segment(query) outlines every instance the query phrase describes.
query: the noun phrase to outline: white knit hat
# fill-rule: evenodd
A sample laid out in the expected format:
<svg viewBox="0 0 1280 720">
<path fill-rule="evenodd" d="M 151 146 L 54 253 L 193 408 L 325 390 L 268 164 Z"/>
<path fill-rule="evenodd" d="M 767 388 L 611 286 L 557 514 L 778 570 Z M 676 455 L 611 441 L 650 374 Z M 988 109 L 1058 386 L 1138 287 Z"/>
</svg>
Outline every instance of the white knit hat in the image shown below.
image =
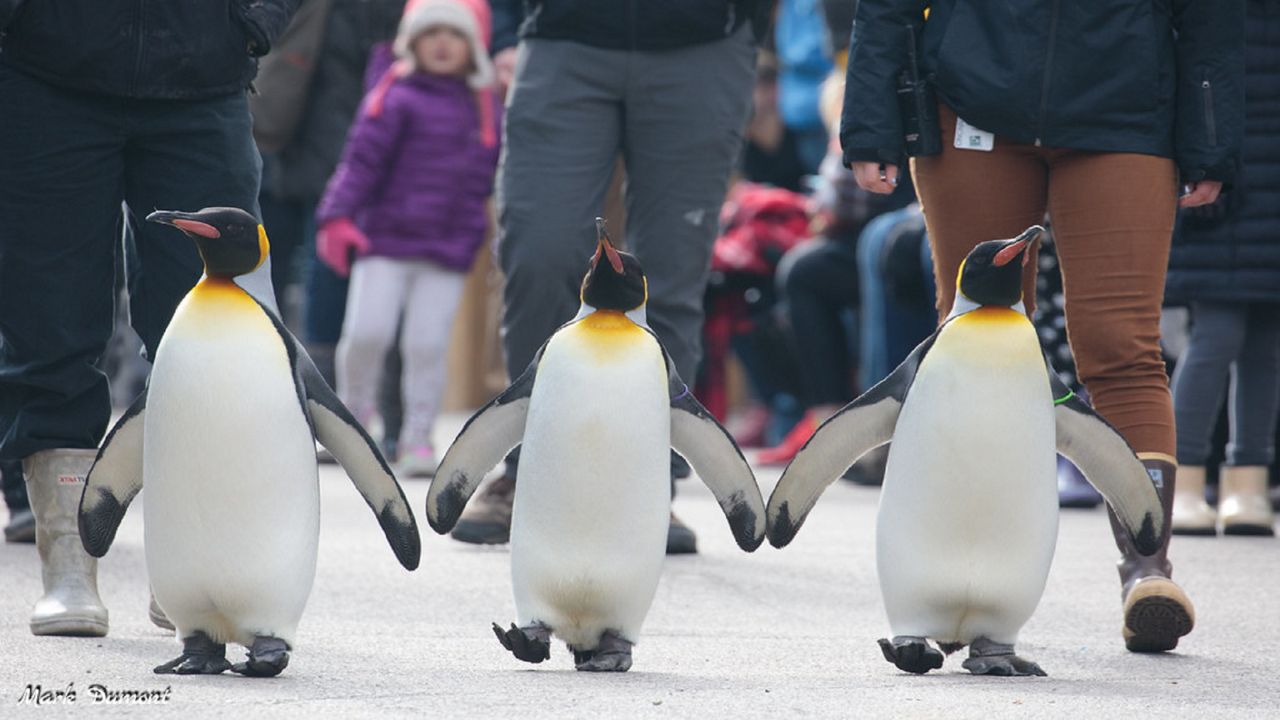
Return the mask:
<svg viewBox="0 0 1280 720">
<path fill-rule="evenodd" d="M 470 86 L 477 89 L 491 86 L 495 79 L 495 74 L 488 52 L 490 18 L 488 4 L 483 0 L 410 0 L 406 6 L 393 46 L 396 56 L 410 61 L 413 57 L 412 41 L 432 26 L 447 26 L 458 30 L 467 38 L 472 52 L 473 73 L 467 78 Z"/>
</svg>

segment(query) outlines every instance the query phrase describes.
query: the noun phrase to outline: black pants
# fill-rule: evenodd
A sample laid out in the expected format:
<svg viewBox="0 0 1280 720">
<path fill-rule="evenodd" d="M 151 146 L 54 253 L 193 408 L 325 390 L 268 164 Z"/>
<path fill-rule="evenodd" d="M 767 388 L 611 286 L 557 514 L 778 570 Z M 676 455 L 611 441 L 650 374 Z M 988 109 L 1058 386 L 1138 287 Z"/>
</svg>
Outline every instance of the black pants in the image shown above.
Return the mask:
<svg viewBox="0 0 1280 720">
<path fill-rule="evenodd" d="M 859 297 L 856 252 L 852 245 L 820 238 L 797 247 L 787 254 L 780 266 L 778 281 L 783 293 L 798 355 L 806 366 L 801 375 L 805 407 L 820 405 L 844 405 L 854 398 L 852 379 L 853 375 L 852 344 L 846 323 L 847 312 L 858 308 Z"/>
<path fill-rule="evenodd" d="M 48 448 L 95 448 L 106 429 L 111 410 L 107 379 L 94 365 L 103 354 L 113 329 L 114 256 L 121 243 L 122 200 L 131 209 L 124 215 L 133 227 L 138 264 L 127 268 L 132 322 L 151 358 L 177 304 L 199 278 L 203 268 L 193 243 L 175 229 L 140 221 L 156 208 L 193 210 L 209 206 L 236 206 L 256 213 L 261 161 L 252 140 L 246 99 L 243 93 L 192 101 L 141 100 L 89 94 L 57 88 L 0 64 L 0 457 L 18 459 Z"/>
</svg>

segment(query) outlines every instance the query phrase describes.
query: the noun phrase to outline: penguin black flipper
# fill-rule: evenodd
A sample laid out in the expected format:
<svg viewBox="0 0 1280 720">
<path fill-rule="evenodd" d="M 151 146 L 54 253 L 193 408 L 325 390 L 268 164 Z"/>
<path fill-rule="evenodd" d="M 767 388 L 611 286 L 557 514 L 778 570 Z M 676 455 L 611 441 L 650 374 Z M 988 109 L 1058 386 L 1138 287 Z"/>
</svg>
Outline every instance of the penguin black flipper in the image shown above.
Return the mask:
<svg viewBox="0 0 1280 720">
<path fill-rule="evenodd" d="M 1139 552 L 1148 555 L 1158 551 L 1163 529 L 1164 515 L 1152 479 L 1126 440 L 1103 418 L 1060 379 L 1046 355 L 1045 360 L 1055 404 L 1056 451 L 1069 459 L 1104 497 L 1131 535 Z"/>
<path fill-rule="evenodd" d="M 679 376 L 671 359 L 664 348 L 663 352 L 668 372 L 671 412 L 671 446 L 687 460 L 714 495 L 727 519 L 738 545 L 747 552 L 753 551 L 763 542 L 765 529 L 764 501 L 755 476 L 737 444 L 726 430 L 693 395 Z"/>
<path fill-rule="evenodd" d="M 87 475 L 78 513 L 78 524 L 83 547 L 92 557 L 102 557 L 107 553 L 130 503 L 143 486 L 143 444 L 147 390 L 144 386 L 143 390 L 105 438 Z"/>
<path fill-rule="evenodd" d="M 304 414 L 308 419 L 316 439 L 330 452 L 346 472 L 377 518 L 387 540 L 400 563 L 408 570 L 415 570 L 420 562 L 421 542 L 416 521 L 401 487 L 374 441 L 332 390 L 300 343 L 271 310 L 258 302 L 263 311 L 272 322 L 286 347 L 295 375 L 295 383 Z"/>
<path fill-rule="evenodd" d="M 524 372 L 505 390 L 475 413 L 464 426 L 445 454 L 432 481 L 427 498 L 427 517 L 429 525 L 439 534 L 446 534 L 454 527 L 466 504 L 485 476 L 523 439 L 527 414 L 539 363 L 546 347 L 545 342 Z"/>
<path fill-rule="evenodd" d="M 769 500 L 768 509 L 768 537 L 771 544 L 780 549 L 791 542 L 823 491 L 863 454 L 892 440 L 899 413 L 919 367 L 938 335 L 939 330 L 918 345 L 892 373 L 823 423 L 785 469 Z"/>
</svg>

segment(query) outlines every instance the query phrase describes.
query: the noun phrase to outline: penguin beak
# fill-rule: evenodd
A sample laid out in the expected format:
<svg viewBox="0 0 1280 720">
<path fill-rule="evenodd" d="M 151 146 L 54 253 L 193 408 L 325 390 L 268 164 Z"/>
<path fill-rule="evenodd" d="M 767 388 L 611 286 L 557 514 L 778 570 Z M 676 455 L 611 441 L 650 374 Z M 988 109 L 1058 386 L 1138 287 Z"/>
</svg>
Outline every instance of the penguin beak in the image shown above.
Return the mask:
<svg viewBox="0 0 1280 720">
<path fill-rule="evenodd" d="M 215 239 L 221 237 L 221 232 L 215 227 L 196 219 L 194 214 L 172 211 L 155 211 L 146 217 L 146 221 L 173 226 L 190 236 L 209 239 Z"/>
<path fill-rule="evenodd" d="M 996 254 L 991 263 L 996 267 L 1003 267 L 1021 255 L 1023 265 L 1027 264 L 1028 258 L 1024 253 L 1029 247 L 1044 231 L 1043 227 L 1037 225 L 1029 228 L 1021 233 L 1018 237 L 1011 240 Z"/>
<path fill-rule="evenodd" d="M 605 222 L 603 218 L 596 217 L 596 221 L 598 237 L 598 245 L 592 260 L 592 268 L 598 264 L 602 256 L 606 257 L 613 270 L 620 275 L 624 274 L 624 267 L 620 256 L 614 248 L 605 228 Z"/>
</svg>

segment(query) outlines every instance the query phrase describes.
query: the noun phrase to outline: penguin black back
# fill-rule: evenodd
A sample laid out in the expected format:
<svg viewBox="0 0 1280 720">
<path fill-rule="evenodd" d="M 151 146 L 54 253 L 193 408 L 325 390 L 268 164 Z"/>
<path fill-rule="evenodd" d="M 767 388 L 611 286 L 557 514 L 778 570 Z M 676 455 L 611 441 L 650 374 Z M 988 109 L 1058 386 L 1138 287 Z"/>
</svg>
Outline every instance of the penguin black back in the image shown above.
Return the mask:
<svg viewBox="0 0 1280 720">
<path fill-rule="evenodd" d="M 1028 259 L 1027 250 L 1045 229 L 1040 226 L 1032 226 L 1013 239 L 987 241 L 979 244 L 968 254 L 961 266 L 957 284 L 959 292 L 966 298 L 979 305 L 1012 307 L 1022 300 L 1022 285 L 1023 269 Z"/>
<path fill-rule="evenodd" d="M 230 278 L 251 272 L 264 262 L 269 251 L 269 244 L 265 231 L 254 216 L 242 209 L 226 207 L 209 207 L 196 212 L 156 211 L 147 216 L 147 221 L 174 226 L 195 241 L 209 277 Z"/>
</svg>

